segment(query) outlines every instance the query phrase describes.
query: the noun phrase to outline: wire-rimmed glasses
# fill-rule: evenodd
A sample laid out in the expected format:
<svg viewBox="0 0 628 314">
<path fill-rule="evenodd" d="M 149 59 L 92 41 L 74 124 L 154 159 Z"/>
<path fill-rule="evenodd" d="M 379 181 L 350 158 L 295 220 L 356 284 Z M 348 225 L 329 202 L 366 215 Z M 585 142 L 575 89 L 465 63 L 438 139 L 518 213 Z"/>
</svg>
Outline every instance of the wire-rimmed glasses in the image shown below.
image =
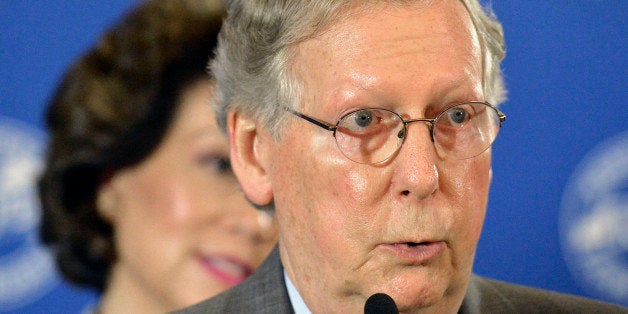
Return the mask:
<svg viewBox="0 0 628 314">
<path fill-rule="evenodd" d="M 475 157 L 488 149 L 496 138 L 502 123 L 507 118 L 501 111 L 487 102 L 471 101 L 450 106 L 441 112 L 434 119 L 422 118 L 405 120 L 397 113 L 388 109 L 376 108 L 366 108 L 354 110 L 341 116 L 335 125 L 317 119 L 288 108 L 286 110 L 299 117 L 327 130 L 332 132 L 340 151 L 349 159 L 355 162 L 365 164 L 376 164 L 384 162 L 393 156 L 399 150 L 407 136 L 407 124 L 414 122 L 425 122 L 428 126 L 432 140 L 439 155 L 445 158 L 466 159 Z"/>
</svg>

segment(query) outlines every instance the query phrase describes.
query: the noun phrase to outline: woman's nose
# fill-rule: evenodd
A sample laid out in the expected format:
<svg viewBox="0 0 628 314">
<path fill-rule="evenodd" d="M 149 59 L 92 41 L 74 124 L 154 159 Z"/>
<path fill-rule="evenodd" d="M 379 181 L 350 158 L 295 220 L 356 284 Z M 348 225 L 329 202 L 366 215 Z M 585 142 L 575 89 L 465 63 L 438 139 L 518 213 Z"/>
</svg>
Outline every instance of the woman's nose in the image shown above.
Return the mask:
<svg viewBox="0 0 628 314">
<path fill-rule="evenodd" d="M 234 206 L 239 208 L 233 210 L 232 213 L 228 219 L 228 224 L 227 228 L 228 232 L 234 236 L 243 237 L 254 244 L 258 244 L 275 239 L 276 231 L 273 215 L 267 211 L 256 209 L 245 201 L 234 205 Z"/>
</svg>

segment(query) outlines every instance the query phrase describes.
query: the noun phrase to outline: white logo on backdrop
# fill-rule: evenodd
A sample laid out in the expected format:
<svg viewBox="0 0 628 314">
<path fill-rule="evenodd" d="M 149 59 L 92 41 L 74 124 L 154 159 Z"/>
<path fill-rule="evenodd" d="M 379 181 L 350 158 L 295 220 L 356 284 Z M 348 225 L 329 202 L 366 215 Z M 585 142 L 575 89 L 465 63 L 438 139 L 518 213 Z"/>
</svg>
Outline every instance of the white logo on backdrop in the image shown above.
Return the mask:
<svg viewBox="0 0 628 314">
<path fill-rule="evenodd" d="M 46 250 L 42 248 L 38 241 L 39 205 L 36 195 L 36 183 L 42 164 L 43 135 L 33 127 L 15 120 L 0 116 L 0 312 L 18 308 L 35 301 L 55 287 L 59 280 L 56 274 L 53 260 Z"/>
<path fill-rule="evenodd" d="M 561 243 L 564 255 L 574 278 L 589 293 L 600 298 L 628 305 L 628 130 L 621 134 L 603 142 L 592 150 L 581 162 L 568 183 L 562 200 L 560 221 Z"/>
</svg>

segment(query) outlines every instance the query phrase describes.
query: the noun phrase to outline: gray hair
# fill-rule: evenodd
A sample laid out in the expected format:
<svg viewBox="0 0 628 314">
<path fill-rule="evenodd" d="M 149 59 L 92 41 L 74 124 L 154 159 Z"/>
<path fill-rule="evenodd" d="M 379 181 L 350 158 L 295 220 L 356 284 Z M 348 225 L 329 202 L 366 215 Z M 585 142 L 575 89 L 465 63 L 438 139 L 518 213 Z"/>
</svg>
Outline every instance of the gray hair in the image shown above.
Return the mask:
<svg viewBox="0 0 628 314">
<path fill-rule="evenodd" d="M 224 22 L 214 60 L 210 63 L 210 69 L 217 82 L 216 100 L 215 107 L 219 125 L 225 130 L 227 112 L 235 108 L 250 116 L 258 119 L 274 136 L 279 137 L 281 122 L 285 116 L 284 106 L 294 108 L 300 101 L 302 93 L 301 83 L 291 64 L 295 50 L 298 44 L 317 35 L 336 20 L 357 6 L 363 6 L 377 1 L 351 0 L 321 0 L 313 1 L 291 0 L 270 0 L 266 1 L 244 0 L 233 0 L 229 7 L 228 16 Z M 490 10 L 483 8 L 477 0 L 460 0 L 468 10 L 479 37 L 483 58 L 483 86 L 487 101 L 497 105 L 505 99 L 505 90 L 499 64 L 505 53 L 503 33 L 501 26 Z M 407 3 L 416 1 L 388 0 L 397 3 Z"/>
</svg>

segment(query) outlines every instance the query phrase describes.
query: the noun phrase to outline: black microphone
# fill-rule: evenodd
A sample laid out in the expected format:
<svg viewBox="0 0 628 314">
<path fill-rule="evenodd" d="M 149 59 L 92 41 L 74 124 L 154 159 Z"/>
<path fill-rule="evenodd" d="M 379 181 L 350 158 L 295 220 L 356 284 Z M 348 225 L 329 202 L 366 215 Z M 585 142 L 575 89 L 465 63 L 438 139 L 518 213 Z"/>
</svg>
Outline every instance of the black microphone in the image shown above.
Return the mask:
<svg viewBox="0 0 628 314">
<path fill-rule="evenodd" d="M 390 296 L 384 293 L 376 293 L 369 297 L 366 302 L 364 308 L 364 314 L 398 314 L 399 312 L 395 302 Z"/>
</svg>

